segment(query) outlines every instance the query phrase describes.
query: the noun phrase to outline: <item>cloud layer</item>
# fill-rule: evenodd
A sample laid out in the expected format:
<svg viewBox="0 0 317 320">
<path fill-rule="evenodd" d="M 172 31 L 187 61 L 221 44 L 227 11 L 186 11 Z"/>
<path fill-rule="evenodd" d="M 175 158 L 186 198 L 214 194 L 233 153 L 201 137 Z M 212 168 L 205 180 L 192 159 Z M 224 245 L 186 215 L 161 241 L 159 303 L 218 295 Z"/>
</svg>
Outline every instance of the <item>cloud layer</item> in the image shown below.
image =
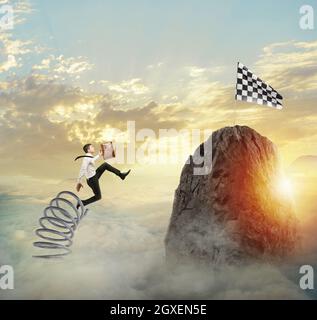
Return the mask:
<svg viewBox="0 0 317 320">
<path fill-rule="evenodd" d="M 279 268 L 268 265 L 253 265 L 237 267 L 224 267 L 220 269 L 201 269 L 186 267 L 171 270 L 165 267 L 163 241 L 167 227 L 169 203 L 155 204 L 161 208 L 155 215 L 148 215 L 150 206 L 137 207 L 129 212 L 117 211 L 115 206 L 105 205 L 90 212 L 77 231 L 72 255 L 65 259 L 56 261 L 36 260 L 29 255 L 37 250 L 30 245 L 34 239 L 32 232 L 34 227 L 32 223 L 41 207 L 37 205 L 30 205 L 24 199 L 24 204 L 16 205 L 17 197 L 7 196 L 7 204 L 10 209 L 10 217 L 1 216 L 1 229 L 0 263 L 6 262 L 13 265 L 15 272 L 15 291 L 0 291 L 0 299 L 14 298 L 19 299 L 179 299 L 300 299 L 308 298 L 299 289 L 296 283 L 288 279 L 288 275 Z M 2 205 L 1 210 L 5 209 Z"/>
</svg>

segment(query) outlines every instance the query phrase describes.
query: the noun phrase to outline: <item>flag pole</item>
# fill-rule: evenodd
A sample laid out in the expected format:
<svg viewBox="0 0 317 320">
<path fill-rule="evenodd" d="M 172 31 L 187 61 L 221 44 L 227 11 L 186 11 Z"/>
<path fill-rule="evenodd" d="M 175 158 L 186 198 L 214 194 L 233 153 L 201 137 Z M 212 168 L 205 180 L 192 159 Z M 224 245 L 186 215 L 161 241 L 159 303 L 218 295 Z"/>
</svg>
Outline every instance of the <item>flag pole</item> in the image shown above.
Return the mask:
<svg viewBox="0 0 317 320">
<path fill-rule="evenodd" d="M 234 109 L 234 117 L 233 126 L 236 126 L 236 122 L 237 112 L 236 107 L 237 109 L 237 102 L 235 98 Z"/>
<path fill-rule="evenodd" d="M 236 95 L 235 93 L 234 100 L 234 113 L 233 126 L 236 126 L 237 110 L 237 102 Z M 237 61 L 237 73 L 238 71 L 239 61 L 238 63 Z M 237 82 L 236 84 L 235 90 L 237 90 Z M 237 81 L 237 79 L 235 80 Z M 236 76 L 237 78 L 237 75 Z"/>
</svg>

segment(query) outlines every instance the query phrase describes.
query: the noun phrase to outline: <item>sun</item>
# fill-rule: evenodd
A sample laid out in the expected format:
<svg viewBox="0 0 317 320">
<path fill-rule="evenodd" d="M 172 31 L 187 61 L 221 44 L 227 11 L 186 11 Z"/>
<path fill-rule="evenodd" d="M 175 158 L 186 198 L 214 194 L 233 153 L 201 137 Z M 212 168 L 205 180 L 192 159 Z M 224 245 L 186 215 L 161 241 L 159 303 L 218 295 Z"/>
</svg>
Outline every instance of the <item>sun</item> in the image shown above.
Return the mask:
<svg viewBox="0 0 317 320">
<path fill-rule="evenodd" d="M 278 191 L 281 195 L 289 197 L 293 196 L 293 191 L 294 191 L 293 187 L 293 183 L 292 182 L 289 178 L 285 176 L 280 176 L 278 180 L 277 187 Z"/>
</svg>

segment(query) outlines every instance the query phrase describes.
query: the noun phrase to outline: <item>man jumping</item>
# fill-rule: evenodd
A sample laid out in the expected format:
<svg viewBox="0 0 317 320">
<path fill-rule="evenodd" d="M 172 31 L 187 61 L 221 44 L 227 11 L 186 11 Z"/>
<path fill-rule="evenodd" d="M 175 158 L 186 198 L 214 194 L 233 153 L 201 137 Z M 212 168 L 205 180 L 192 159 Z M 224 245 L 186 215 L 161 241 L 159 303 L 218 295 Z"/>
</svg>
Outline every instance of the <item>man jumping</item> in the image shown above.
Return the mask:
<svg viewBox="0 0 317 320">
<path fill-rule="evenodd" d="M 95 161 L 103 156 L 103 150 L 101 149 L 98 155 L 94 157 L 95 150 L 93 144 L 86 144 L 83 148 L 85 154 L 80 170 L 76 188 L 77 192 L 79 192 L 83 186 L 81 180 L 84 176 L 86 177 L 88 186 L 91 188 L 94 194 L 95 195 L 90 198 L 82 201 L 83 205 L 85 206 L 91 203 L 98 201 L 102 198 L 99 183 L 99 179 L 106 170 L 112 172 L 123 180 L 124 180 L 131 170 L 127 171 L 128 172 L 123 173 L 106 162 L 102 164 L 95 170 Z M 79 208 L 80 204 L 77 204 L 77 208 Z"/>
</svg>

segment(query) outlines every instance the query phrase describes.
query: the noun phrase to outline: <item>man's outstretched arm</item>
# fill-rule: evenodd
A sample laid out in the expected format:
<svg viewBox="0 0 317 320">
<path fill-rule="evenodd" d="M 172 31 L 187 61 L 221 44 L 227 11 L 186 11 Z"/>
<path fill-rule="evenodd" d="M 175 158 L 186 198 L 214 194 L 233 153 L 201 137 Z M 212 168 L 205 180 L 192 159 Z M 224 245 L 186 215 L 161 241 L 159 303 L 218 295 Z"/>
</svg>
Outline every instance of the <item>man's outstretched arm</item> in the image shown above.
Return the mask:
<svg viewBox="0 0 317 320">
<path fill-rule="evenodd" d="M 94 164 L 95 162 L 96 161 L 101 158 L 102 158 L 103 154 L 103 152 L 101 148 L 99 151 L 99 154 L 92 158 L 90 161 Z"/>
<path fill-rule="evenodd" d="M 90 160 L 92 163 L 96 163 L 94 162 L 97 161 L 101 156 L 101 150 L 98 155 L 94 157 Z"/>
</svg>

